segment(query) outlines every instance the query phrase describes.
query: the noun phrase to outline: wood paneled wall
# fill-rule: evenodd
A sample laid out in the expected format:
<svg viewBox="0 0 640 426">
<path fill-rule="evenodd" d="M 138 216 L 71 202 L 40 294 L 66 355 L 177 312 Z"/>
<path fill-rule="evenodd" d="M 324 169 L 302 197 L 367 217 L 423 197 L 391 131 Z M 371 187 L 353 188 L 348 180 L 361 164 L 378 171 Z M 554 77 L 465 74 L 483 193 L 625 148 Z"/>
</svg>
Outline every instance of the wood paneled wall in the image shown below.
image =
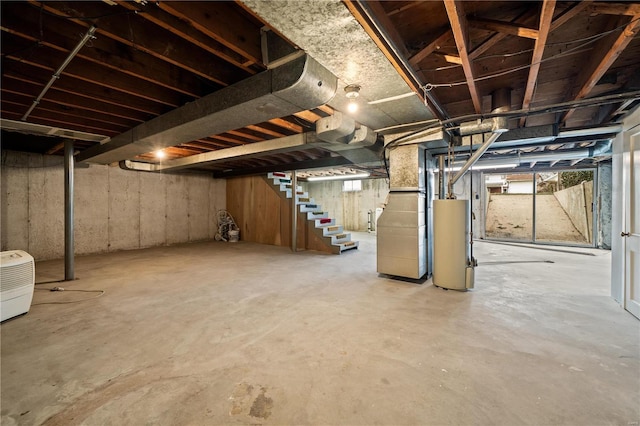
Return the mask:
<svg viewBox="0 0 640 426">
<path fill-rule="evenodd" d="M 227 210 L 231 213 L 240 229 L 240 239 L 257 243 L 291 247 L 291 199 L 287 199 L 262 176 L 251 176 L 227 179 Z M 331 252 L 331 248 L 320 242 L 309 227 L 314 225 L 306 219 L 306 213 L 298 213 L 297 236 L 297 249 L 308 249 Z"/>
</svg>

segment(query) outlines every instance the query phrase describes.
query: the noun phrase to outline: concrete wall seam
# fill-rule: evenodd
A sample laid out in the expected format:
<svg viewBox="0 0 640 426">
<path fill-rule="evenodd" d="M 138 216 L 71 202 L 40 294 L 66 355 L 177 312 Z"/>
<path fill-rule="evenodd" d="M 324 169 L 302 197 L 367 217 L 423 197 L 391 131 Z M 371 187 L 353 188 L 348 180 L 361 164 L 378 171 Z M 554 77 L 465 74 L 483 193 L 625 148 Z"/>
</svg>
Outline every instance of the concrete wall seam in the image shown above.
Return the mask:
<svg viewBox="0 0 640 426">
<path fill-rule="evenodd" d="M 75 243 L 77 255 L 93 254 L 212 239 L 215 234 L 215 223 L 211 220 L 216 216 L 217 210 L 226 208 L 225 180 L 215 179 L 202 175 L 172 175 L 127 171 L 116 167 L 91 164 L 75 168 Z M 55 156 L 9 151 L 2 151 L 1 216 L 1 250 L 26 250 L 38 260 L 61 258 L 64 254 L 64 180 L 62 158 Z"/>
</svg>

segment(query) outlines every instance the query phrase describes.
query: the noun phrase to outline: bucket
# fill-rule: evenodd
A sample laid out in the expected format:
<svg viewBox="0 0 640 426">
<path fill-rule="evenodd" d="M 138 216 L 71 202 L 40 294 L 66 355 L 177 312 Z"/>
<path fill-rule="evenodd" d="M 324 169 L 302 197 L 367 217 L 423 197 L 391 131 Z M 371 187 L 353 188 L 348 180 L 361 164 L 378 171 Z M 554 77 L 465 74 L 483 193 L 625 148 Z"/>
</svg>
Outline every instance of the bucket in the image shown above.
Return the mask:
<svg viewBox="0 0 640 426">
<path fill-rule="evenodd" d="M 239 240 L 239 235 L 240 231 L 238 230 L 230 230 L 228 231 L 229 237 L 229 242 L 238 242 Z"/>
</svg>

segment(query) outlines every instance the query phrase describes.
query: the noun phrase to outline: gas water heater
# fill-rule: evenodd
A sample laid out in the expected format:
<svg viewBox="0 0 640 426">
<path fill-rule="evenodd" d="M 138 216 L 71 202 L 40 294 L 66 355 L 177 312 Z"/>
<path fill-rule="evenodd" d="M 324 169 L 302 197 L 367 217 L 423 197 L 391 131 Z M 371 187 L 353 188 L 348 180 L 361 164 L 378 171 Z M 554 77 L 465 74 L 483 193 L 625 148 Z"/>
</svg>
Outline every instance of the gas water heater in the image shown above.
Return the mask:
<svg viewBox="0 0 640 426">
<path fill-rule="evenodd" d="M 470 252 L 470 200 L 438 199 L 433 201 L 434 228 L 433 233 L 433 284 L 442 288 L 457 290 L 466 290 L 474 287 L 474 267 Z"/>
</svg>

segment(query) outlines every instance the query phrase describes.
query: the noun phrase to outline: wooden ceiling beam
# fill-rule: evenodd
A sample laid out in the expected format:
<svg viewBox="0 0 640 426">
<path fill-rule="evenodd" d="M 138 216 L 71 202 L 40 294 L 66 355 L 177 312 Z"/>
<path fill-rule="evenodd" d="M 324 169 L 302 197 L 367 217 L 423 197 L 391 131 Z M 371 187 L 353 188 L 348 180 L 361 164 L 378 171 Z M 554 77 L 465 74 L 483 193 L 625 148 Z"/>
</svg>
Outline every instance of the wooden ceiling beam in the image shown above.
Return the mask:
<svg viewBox="0 0 640 426">
<path fill-rule="evenodd" d="M 412 2 L 404 5 L 388 12 L 387 14 L 388 16 L 392 16 L 398 13 L 403 12 L 418 5 L 420 5 L 421 1 L 414 1 Z"/>
<path fill-rule="evenodd" d="M 536 39 L 527 81 L 523 98 L 522 109 L 528 109 L 532 101 L 538 78 L 539 71 L 548 35 L 550 31 L 556 4 L 556 0 L 544 0 L 541 7 L 539 27 L 539 37 Z M 522 117 L 519 123 L 521 127 L 525 125 L 526 117 Z"/>
<path fill-rule="evenodd" d="M 107 103 L 105 103 L 98 99 L 80 96 L 74 93 L 69 93 L 52 88 L 47 93 L 44 99 L 63 106 L 73 108 L 77 108 L 98 113 L 102 115 L 109 116 L 126 120 L 133 124 L 142 123 L 150 118 L 148 114 L 139 113 L 131 109 L 127 109 Z M 45 83 L 29 80 L 15 75 L 11 72 L 5 72 L 2 77 L 1 87 L 5 90 L 9 88 L 26 96 L 30 96 L 32 101 L 39 95 Z"/>
<path fill-rule="evenodd" d="M 202 138 L 204 139 L 199 139 L 195 142 L 198 142 L 203 143 L 215 146 L 217 148 L 224 148 L 229 147 L 229 143 L 217 141 L 210 138 Z"/>
<path fill-rule="evenodd" d="M 434 56 L 435 55 L 445 60 L 446 62 L 459 65 L 462 65 L 462 60 L 460 56 L 449 54 L 448 54 L 441 52 L 434 52 Z"/>
<path fill-rule="evenodd" d="M 54 97 L 48 96 L 41 100 L 37 107 L 40 108 L 47 108 L 52 111 L 59 111 L 64 114 L 72 114 L 81 117 L 93 118 L 94 120 L 112 124 L 116 124 L 127 129 L 143 122 L 142 120 L 135 120 L 122 115 L 118 115 L 108 114 L 92 105 L 86 107 L 80 106 L 68 101 L 65 97 Z M 12 85 L 5 85 L 3 78 L 2 93 L 3 93 L 2 102 L 11 100 L 15 103 L 26 106 L 25 113 L 31 105 L 36 96 L 40 93 L 41 89 L 36 87 L 25 87 L 23 84 L 17 87 Z"/>
<path fill-rule="evenodd" d="M 110 69 L 102 69 L 80 58 L 75 58 L 65 69 L 61 77 L 70 76 L 76 79 L 93 83 L 124 93 L 160 103 L 174 108 L 184 103 L 186 99 L 181 95 L 144 80 L 127 77 L 118 71 Z M 4 59 L 23 63 L 49 71 L 51 76 L 65 60 L 67 55 L 43 46 L 38 47 L 39 54 L 28 57 L 21 57 L 10 54 L 6 55 Z M 22 42 L 12 39 L 10 43 L 14 46 L 27 46 L 33 44 L 25 40 Z"/>
<path fill-rule="evenodd" d="M 167 31 L 151 24 L 132 13 L 124 18 L 120 16 L 116 19 L 100 19 L 96 35 L 103 35 L 138 50 L 193 73 L 222 86 L 227 86 L 247 76 L 244 71 L 232 68 L 230 64 L 225 63 L 202 49 L 181 38 L 169 35 Z M 39 2 L 32 0 L 30 2 L 47 11 L 64 17 L 86 27 L 92 26 L 91 22 L 86 21 L 84 17 L 99 16 L 106 14 L 102 5 L 95 2 Z M 84 19 L 75 19 L 80 17 Z"/>
<path fill-rule="evenodd" d="M 442 119 L 448 118 L 447 114 L 443 109 L 433 94 L 431 97 L 425 97 L 422 88 L 422 82 L 408 72 L 407 67 L 393 50 L 386 40 L 378 34 L 377 29 L 370 21 L 366 13 L 363 12 L 362 6 L 355 0 L 343 0 L 344 4 L 389 61 L 393 67 L 407 84 L 419 97 L 425 101 L 435 117 Z M 407 53 L 404 58 L 409 58 Z M 371 4 L 367 1 L 367 5 Z M 422 75 L 422 73 L 417 74 Z"/>
<path fill-rule="evenodd" d="M 202 142 L 198 140 L 199 141 L 194 141 L 181 144 L 181 146 L 191 147 L 200 149 L 205 151 L 209 151 L 216 150 L 217 146 L 210 144 L 206 143 L 202 143 Z"/>
<path fill-rule="evenodd" d="M 183 20 L 176 17 L 162 10 L 156 3 L 148 4 L 142 7 L 137 3 L 132 3 L 127 1 L 117 0 L 117 4 L 129 10 L 138 11 L 140 16 L 157 25 L 188 41 L 251 74 L 256 74 L 255 70 L 245 64 L 247 61 L 245 57 L 230 49 L 226 46 L 193 27 Z"/>
<path fill-rule="evenodd" d="M 276 118 L 274 119 L 268 120 L 268 122 L 277 126 L 280 127 L 290 130 L 297 133 L 301 133 L 304 131 L 303 130 L 302 126 L 292 123 L 282 118 Z"/>
<path fill-rule="evenodd" d="M 261 40 L 260 26 L 255 26 L 238 12 L 233 6 L 224 2 L 198 2 L 162 1 L 157 4 L 161 9 L 187 22 L 198 30 L 248 59 L 245 63 L 246 67 L 253 63 L 262 64 Z"/>
<path fill-rule="evenodd" d="M 186 71 L 115 41 L 106 37 L 98 37 L 91 40 L 90 45 L 78 52 L 77 57 L 88 61 L 161 86 L 195 98 L 202 96 L 212 91 L 212 84 L 191 78 Z M 14 3 L 12 7 L 3 9 L 2 20 L 2 30 L 39 44 L 68 54 L 76 47 L 78 34 L 84 31 L 84 27 L 51 15 L 41 15 L 40 11 L 28 3 Z"/>
<path fill-rule="evenodd" d="M 464 11 L 462 2 L 459 0 L 445 0 L 444 3 L 451 26 L 461 60 L 466 79 L 467 84 L 476 113 L 482 113 L 482 101 L 475 82 L 475 75 L 472 62 L 469 56 L 469 39 L 467 30 L 468 26 L 467 20 Z"/>
<path fill-rule="evenodd" d="M 397 49 L 404 58 L 409 59 L 410 55 L 402 37 L 397 30 L 397 28 L 389 18 L 379 0 L 368 0 L 367 5 L 374 14 L 381 25 L 385 30 Z"/>
<path fill-rule="evenodd" d="M 275 137 L 284 137 L 287 135 L 256 125 L 249 125 L 245 128 L 259 133 Z"/>
<path fill-rule="evenodd" d="M 78 80 L 71 76 L 67 76 L 56 81 L 47 94 L 47 98 L 52 93 L 59 92 L 63 96 L 72 98 L 77 97 L 83 99 L 77 103 L 82 106 L 86 102 L 90 102 L 99 107 L 103 104 L 114 106 L 122 110 L 123 114 L 137 118 L 141 118 L 145 121 L 154 116 L 159 115 L 166 112 L 166 108 L 155 102 L 133 96 L 125 98 L 118 92 L 94 83 Z M 22 62 L 6 61 L 3 64 L 3 77 L 38 86 L 42 89 L 51 76 L 51 72 L 39 67 L 34 67 Z"/>
<path fill-rule="evenodd" d="M 617 31 L 602 39 L 595 45 L 590 57 L 590 61 L 582 68 L 582 72 L 575 78 L 576 84 L 573 93 L 567 101 L 572 100 L 578 100 L 587 97 L 597 83 L 633 39 L 640 29 L 640 14 L 633 16 L 621 32 Z M 574 114 L 576 109 L 565 111 L 559 122 L 563 123 Z"/>
<path fill-rule="evenodd" d="M 321 116 L 311 111 L 307 110 L 305 111 L 301 111 L 297 113 L 294 113 L 293 115 L 303 120 L 307 121 L 311 123 L 314 123 L 321 118 Z"/>
<path fill-rule="evenodd" d="M 508 34 L 498 32 L 488 38 L 471 50 L 469 56 L 471 60 L 475 60 L 505 38 L 506 38 Z M 538 16 L 537 9 L 533 8 L 530 8 L 515 18 L 511 23 L 518 25 L 529 25 Z"/>
<path fill-rule="evenodd" d="M 35 109 L 29 116 L 28 122 L 59 128 L 67 128 L 90 133 L 94 133 L 111 137 L 121 133 L 120 131 L 111 129 L 104 128 L 104 126 L 96 126 L 86 123 L 79 124 L 77 121 L 64 118 L 57 115 L 44 112 Z M 0 112 L 4 118 L 15 120 L 21 120 L 23 113 L 17 113 L 13 111 L 9 111 L 3 108 Z"/>
<path fill-rule="evenodd" d="M 594 2 L 588 4 L 588 8 L 590 12 L 600 14 L 616 15 L 620 15 L 635 16 L 640 14 L 640 4 L 636 2 L 619 3 L 607 2 Z"/>
<path fill-rule="evenodd" d="M 564 10 L 554 18 L 551 27 L 551 32 L 555 31 L 558 28 L 568 22 L 576 16 L 586 9 L 589 3 L 586 1 L 582 1 L 572 5 Z"/>
<path fill-rule="evenodd" d="M 450 28 L 445 28 L 439 32 L 439 33 L 432 41 L 411 57 L 409 58 L 409 62 L 412 66 L 416 67 L 420 61 L 421 61 L 425 58 L 439 49 L 441 45 L 451 38 L 452 34 Z"/>
<path fill-rule="evenodd" d="M 534 39 L 534 40 L 538 38 L 539 34 L 538 30 L 509 22 L 506 22 L 488 19 L 468 19 L 469 25 L 475 28 L 498 32 L 525 38 Z"/>
<path fill-rule="evenodd" d="M 329 115 L 333 115 L 335 113 L 334 109 L 327 105 L 322 105 L 316 108 L 317 109 Z"/>
<path fill-rule="evenodd" d="M 220 135 L 213 135 L 208 137 L 209 139 L 218 140 L 231 143 L 234 145 L 244 145 L 248 143 L 247 141 L 229 137 L 222 134 Z"/>
<path fill-rule="evenodd" d="M 261 137 L 259 137 L 250 133 L 239 131 L 241 130 L 232 130 L 225 132 L 231 135 L 236 136 L 253 141 L 264 141 L 265 139 Z"/>
</svg>

